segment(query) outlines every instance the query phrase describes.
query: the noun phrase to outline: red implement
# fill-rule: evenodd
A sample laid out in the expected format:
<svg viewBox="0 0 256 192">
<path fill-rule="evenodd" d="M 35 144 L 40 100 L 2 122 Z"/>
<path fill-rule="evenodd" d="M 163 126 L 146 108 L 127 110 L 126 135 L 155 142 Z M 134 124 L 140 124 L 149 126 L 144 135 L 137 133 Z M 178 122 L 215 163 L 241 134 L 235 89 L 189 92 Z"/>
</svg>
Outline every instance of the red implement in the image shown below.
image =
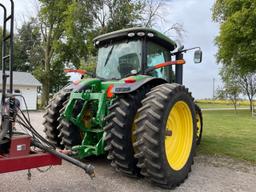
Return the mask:
<svg viewBox="0 0 256 192">
<path fill-rule="evenodd" d="M 16 171 L 30 169 L 35 168 L 52 165 L 61 165 L 61 159 L 53 155 L 48 153 L 38 152 L 31 151 L 30 146 L 31 141 L 31 137 L 26 135 L 20 135 L 18 136 L 14 136 L 12 137 L 10 147 L 9 154 L 0 154 L 0 173 L 3 173 Z"/>
</svg>

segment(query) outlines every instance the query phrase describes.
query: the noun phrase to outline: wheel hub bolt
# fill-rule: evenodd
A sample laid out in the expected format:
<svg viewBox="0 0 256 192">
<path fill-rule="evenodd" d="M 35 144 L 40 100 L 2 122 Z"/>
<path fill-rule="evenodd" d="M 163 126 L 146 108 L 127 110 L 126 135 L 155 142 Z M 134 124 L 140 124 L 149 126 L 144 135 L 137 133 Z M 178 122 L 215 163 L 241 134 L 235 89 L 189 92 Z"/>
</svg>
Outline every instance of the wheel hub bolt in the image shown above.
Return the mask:
<svg viewBox="0 0 256 192">
<path fill-rule="evenodd" d="M 172 131 L 170 130 L 166 130 L 166 136 L 172 136 Z"/>
</svg>

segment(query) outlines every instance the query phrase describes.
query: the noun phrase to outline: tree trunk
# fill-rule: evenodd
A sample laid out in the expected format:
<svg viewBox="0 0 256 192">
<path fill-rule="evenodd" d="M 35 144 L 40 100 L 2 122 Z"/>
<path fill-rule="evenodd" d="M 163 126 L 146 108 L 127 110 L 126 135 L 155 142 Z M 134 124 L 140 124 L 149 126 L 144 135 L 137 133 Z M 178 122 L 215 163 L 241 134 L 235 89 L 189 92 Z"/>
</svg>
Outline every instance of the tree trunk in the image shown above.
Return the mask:
<svg viewBox="0 0 256 192">
<path fill-rule="evenodd" d="M 46 79 L 43 81 L 42 86 L 43 86 L 42 89 L 42 105 L 43 107 L 47 105 L 49 100 L 49 87 L 50 89 L 49 83 L 50 85 L 49 80 L 49 79 L 47 76 Z"/>
<path fill-rule="evenodd" d="M 251 99 L 249 99 L 250 105 L 250 111 L 254 110 L 253 109 L 253 100 Z"/>
<path fill-rule="evenodd" d="M 50 57 L 50 47 L 47 46 L 45 53 L 45 61 L 44 65 L 45 63 L 44 70 L 44 75 L 42 85 L 43 83 L 42 94 L 42 105 L 43 107 L 47 105 L 48 105 L 50 89 L 50 59 L 51 55 Z"/>
<path fill-rule="evenodd" d="M 44 106 L 48 105 L 49 98 L 50 88 L 50 76 L 49 78 L 50 73 L 48 72 L 47 72 L 43 75 L 45 76 L 43 81 L 42 84 L 42 107 L 46 107 Z"/>
<path fill-rule="evenodd" d="M 231 100 L 233 104 L 235 111 L 236 115 L 237 113 L 237 102 L 236 98 L 235 98 Z"/>
</svg>

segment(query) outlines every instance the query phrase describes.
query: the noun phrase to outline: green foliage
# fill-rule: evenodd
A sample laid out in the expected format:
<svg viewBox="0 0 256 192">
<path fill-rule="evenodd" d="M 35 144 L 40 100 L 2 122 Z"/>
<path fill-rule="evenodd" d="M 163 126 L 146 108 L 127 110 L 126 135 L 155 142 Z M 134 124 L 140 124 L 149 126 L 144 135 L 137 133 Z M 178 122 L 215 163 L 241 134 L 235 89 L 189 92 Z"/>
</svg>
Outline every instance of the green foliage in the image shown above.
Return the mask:
<svg viewBox="0 0 256 192">
<path fill-rule="evenodd" d="M 96 62 L 96 57 L 92 55 L 89 55 L 86 61 L 87 62 L 81 61 L 81 69 L 84 69 L 91 72 L 95 73 L 96 71 L 96 64 L 97 60 Z"/>
<path fill-rule="evenodd" d="M 218 90 L 218 98 L 221 99 L 228 99 L 232 100 L 233 104 L 236 105 L 236 101 L 238 98 L 240 94 L 242 94 L 247 97 L 250 103 L 250 108 L 252 111 L 253 99 L 256 94 L 256 74 L 251 72 L 245 73 L 241 73 L 241 71 L 237 71 L 235 67 L 233 65 L 229 65 L 227 66 L 223 66 L 220 72 L 220 75 L 224 83 L 224 85 L 223 89 Z"/>
<path fill-rule="evenodd" d="M 236 109 L 237 105 L 237 101 L 239 98 L 240 93 L 241 95 L 241 87 L 238 79 L 234 77 L 230 77 L 230 73 L 228 77 L 226 74 L 222 76 L 222 78 L 224 81 L 224 85 L 222 89 L 218 89 L 217 92 L 217 98 L 220 99 L 227 99 L 231 100 L 233 104 L 235 109 Z"/>
<path fill-rule="evenodd" d="M 224 87 L 228 84 L 235 85 L 229 82 L 236 82 L 237 86 L 239 86 L 242 94 L 247 96 L 249 100 L 252 108 L 252 100 L 256 93 L 255 91 L 256 83 L 255 75 L 256 69 L 255 60 L 256 62 L 256 40 L 255 36 L 256 32 L 256 5 L 254 1 L 248 0 L 217 0 L 214 5 L 213 10 L 213 20 L 221 23 L 220 30 L 220 34 L 216 37 L 216 43 L 219 48 L 217 55 L 218 62 L 224 63 L 223 64 L 221 75 L 225 85 Z"/>
<path fill-rule="evenodd" d="M 239 80 L 240 80 L 237 72 L 234 68 L 230 66 L 225 66 L 227 67 L 223 67 L 220 72 L 220 75 L 224 84 L 223 88 L 217 90 L 217 98 L 220 99 L 227 99 L 231 100 L 234 106 L 234 107 L 236 111 L 237 105 L 237 101 L 239 98 L 240 93 L 241 95 L 241 85 Z"/>
<path fill-rule="evenodd" d="M 255 36 L 256 32 L 256 9 L 255 2 L 250 0 L 217 0 L 213 8 L 213 20 L 221 23 L 220 29 L 220 33 L 216 39 L 216 44 L 218 45 L 219 49 L 217 56 L 218 61 L 223 63 L 225 65 L 231 65 L 237 70 L 246 73 L 256 71 L 256 67 L 255 63 L 256 59 L 256 40 Z"/>
<path fill-rule="evenodd" d="M 22 28 L 18 30 L 18 32 L 14 37 L 14 59 L 13 70 L 16 71 L 22 71 L 31 72 L 32 70 L 32 66 L 30 62 L 30 53 L 32 53 L 32 51 L 31 51 L 36 44 L 36 40 L 34 36 L 33 27 L 32 27 L 30 22 L 23 24 Z M 0 27 L 0 42 L 2 42 L 2 31 L 3 33 L 2 27 Z M 8 54 L 9 50 L 9 41 L 7 41 L 7 45 L 6 49 Z M 0 46 L 0 56 L 2 56 L 2 46 Z M 7 30 L 7 36 L 9 32 Z"/>
<path fill-rule="evenodd" d="M 19 71 L 33 72 L 34 68 L 42 63 L 43 57 L 43 53 L 41 47 L 41 39 L 39 26 L 36 23 L 36 22 L 35 18 L 31 18 L 30 20 L 24 23 L 23 24 L 19 30 L 18 28 L 18 32 L 15 36 L 14 47 L 15 47 L 14 54 L 15 52 L 14 66 L 14 70 Z"/>
<path fill-rule="evenodd" d="M 64 0 L 58 1 L 40 0 L 40 10 L 38 22 L 41 29 L 42 41 L 41 43 L 44 54 L 44 61 L 41 66 L 38 66 L 35 73 L 42 81 L 43 87 L 42 102 L 44 106 L 49 100 L 49 93 L 52 91 L 57 91 L 61 84 L 64 83 L 66 78 L 63 70 L 65 66 L 72 65 L 79 69 L 81 58 L 86 58 L 88 53 L 85 41 L 87 37 L 88 29 L 91 25 L 92 20 L 90 14 L 87 14 L 90 9 L 87 5 L 90 4 L 85 1 L 80 1 Z M 60 66 L 58 71 L 55 66 Z"/>
<path fill-rule="evenodd" d="M 58 59 L 65 62 L 67 64 L 71 64 L 78 68 L 80 67 L 80 60 L 86 60 L 90 51 L 91 47 L 88 47 L 86 43 L 91 34 L 91 30 L 93 19 L 90 13 L 91 5 L 86 1 L 73 1 L 67 7 L 66 12 L 66 16 L 63 22 L 63 32 L 62 37 L 64 38 L 59 40 L 55 47 L 58 55 Z"/>
<path fill-rule="evenodd" d="M 246 95 L 250 103 L 250 109 L 253 110 L 253 101 L 254 97 L 256 94 L 256 74 L 254 73 L 248 73 L 244 75 L 239 77 L 240 81 L 240 86 L 243 94 Z"/>
<path fill-rule="evenodd" d="M 239 84 L 232 82 L 228 83 L 230 84 L 225 84 L 224 88 L 217 90 L 217 98 L 220 99 L 227 99 L 231 100 L 233 104 L 235 109 L 237 108 L 237 101 L 239 98 L 239 94 L 240 96 L 241 90 Z"/>
<path fill-rule="evenodd" d="M 92 12 L 94 19 L 94 23 L 99 34 L 101 34 L 117 30 L 124 28 L 131 27 L 139 25 L 141 25 L 141 23 L 140 23 L 143 18 L 143 9 L 145 5 L 144 1 L 139 0 L 135 1 L 129 0 L 96 0 L 92 2 L 93 6 Z"/>
</svg>

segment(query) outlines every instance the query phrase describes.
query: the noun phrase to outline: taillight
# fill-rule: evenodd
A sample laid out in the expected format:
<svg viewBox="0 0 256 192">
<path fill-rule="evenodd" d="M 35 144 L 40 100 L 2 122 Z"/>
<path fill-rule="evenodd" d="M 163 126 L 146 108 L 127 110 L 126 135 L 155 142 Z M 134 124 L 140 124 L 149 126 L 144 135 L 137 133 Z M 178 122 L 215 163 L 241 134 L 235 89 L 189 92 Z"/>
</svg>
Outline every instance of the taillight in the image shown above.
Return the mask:
<svg viewBox="0 0 256 192">
<path fill-rule="evenodd" d="M 113 84 L 109 86 L 106 92 L 107 94 L 107 98 L 112 98 L 114 96 L 113 91 L 114 85 Z"/>
<path fill-rule="evenodd" d="M 135 83 L 136 81 L 136 79 L 132 78 L 128 78 L 124 79 L 124 82 L 128 84 Z"/>
</svg>

